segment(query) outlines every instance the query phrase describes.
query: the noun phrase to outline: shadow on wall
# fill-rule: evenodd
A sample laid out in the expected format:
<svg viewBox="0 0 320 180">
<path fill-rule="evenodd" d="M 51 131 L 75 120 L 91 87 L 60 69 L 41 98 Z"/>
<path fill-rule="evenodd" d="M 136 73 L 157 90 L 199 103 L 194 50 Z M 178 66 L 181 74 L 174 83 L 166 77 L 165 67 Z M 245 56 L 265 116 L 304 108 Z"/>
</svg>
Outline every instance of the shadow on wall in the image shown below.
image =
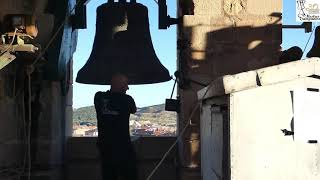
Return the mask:
<svg viewBox="0 0 320 180">
<path fill-rule="evenodd" d="M 192 109 L 197 102 L 197 91 L 203 88 L 203 86 L 192 82 L 193 81 L 203 84 L 208 84 L 213 80 L 221 76 L 229 74 L 233 74 L 274 65 L 279 64 L 279 57 L 281 53 L 282 32 L 281 17 L 281 13 L 273 13 L 261 21 L 255 17 L 250 17 L 236 18 L 232 19 L 228 17 L 206 20 L 200 18 L 198 22 L 194 22 L 194 17 L 190 16 L 190 23 L 188 16 L 184 16 L 184 24 L 179 33 L 178 47 L 179 59 L 178 66 L 181 74 L 184 79 L 192 79 L 186 84 L 179 84 L 180 90 L 182 109 L 179 125 L 179 127 L 184 127 L 188 120 Z M 188 128 L 183 137 L 184 141 L 180 146 L 182 146 L 182 165 L 185 167 L 199 167 L 200 163 L 200 112 L 198 108 L 192 119 L 193 126 Z M 191 9 L 183 10 L 187 13 L 193 13 Z M 266 21 L 271 23 L 266 25 Z"/>
<path fill-rule="evenodd" d="M 241 26 L 241 22 L 232 24 L 227 28 L 223 28 L 219 29 L 219 25 L 210 25 L 199 24 L 195 26 L 186 27 L 183 33 L 189 41 L 184 41 L 182 46 L 179 47 L 184 50 L 180 52 L 180 66 L 184 75 L 193 76 L 204 75 L 195 80 L 204 84 L 207 84 L 215 78 L 228 74 L 234 74 L 255 69 L 274 65 L 279 63 L 279 58 L 281 51 L 281 42 L 282 38 L 281 34 L 282 28 L 281 24 L 277 24 L 281 19 L 281 15 L 274 13 L 269 16 L 272 19 L 273 23 L 268 25 L 246 26 Z M 204 37 L 199 33 L 196 32 L 210 27 L 214 26 L 217 30 L 206 33 Z M 197 89 L 202 87 L 195 86 Z M 235 24 L 238 27 L 234 27 Z"/>
<path fill-rule="evenodd" d="M 180 0 L 179 2 L 179 6 L 177 7 L 181 7 L 179 9 L 180 13 L 179 11 L 178 14 L 189 15 L 194 15 L 194 4 L 193 0 L 182 0 L 182 1 Z"/>
</svg>

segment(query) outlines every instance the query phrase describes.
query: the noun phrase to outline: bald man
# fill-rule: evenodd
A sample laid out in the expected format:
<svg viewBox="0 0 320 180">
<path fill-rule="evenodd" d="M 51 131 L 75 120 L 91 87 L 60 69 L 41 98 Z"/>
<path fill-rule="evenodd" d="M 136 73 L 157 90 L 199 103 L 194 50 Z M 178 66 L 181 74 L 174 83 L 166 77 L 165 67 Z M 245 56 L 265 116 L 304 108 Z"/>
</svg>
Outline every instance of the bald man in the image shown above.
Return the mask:
<svg viewBox="0 0 320 180">
<path fill-rule="evenodd" d="M 103 180 L 116 180 L 120 177 L 125 180 L 136 180 L 137 178 L 135 154 L 130 138 L 129 127 L 129 120 L 130 114 L 136 113 L 136 106 L 132 97 L 126 94 L 128 87 L 128 78 L 122 74 L 116 74 L 112 77 L 110 90 L 103 92 L 96 92 L 94 100 L 98 123 L 98 147 L 100 152 L 102 163 L 102 172 Z"/>
</svg>

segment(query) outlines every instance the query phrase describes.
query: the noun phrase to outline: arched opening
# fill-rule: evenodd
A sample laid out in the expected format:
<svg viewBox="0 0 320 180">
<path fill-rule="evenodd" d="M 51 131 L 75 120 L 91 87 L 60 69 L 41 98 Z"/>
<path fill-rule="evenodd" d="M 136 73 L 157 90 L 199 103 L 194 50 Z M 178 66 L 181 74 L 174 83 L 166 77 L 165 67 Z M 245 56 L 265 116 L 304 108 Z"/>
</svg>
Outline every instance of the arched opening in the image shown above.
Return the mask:
<svg viewBox="0 0 320 180">
<path fill-rule="evenodd" d="M 76 74 L 82 66 L 86 63 L 91 51 L 95 34 L 96 22 L 96 8 L 106 1 L 97 0 L 91 1 L 87 4 L 87 29 L 79 30 L 78 37 L 78 42 L 77 49 L 74 55 L 73 70 L 74 74 L 73 95 L 73 136 L 97 136 L 97 123 L 95 111 L 93 104 L 94 96 L 97 91 L 104 91 L 109 90 L 109 86 L 90 85 L 75 83 Z M 129 86 L 128 94 L 133 97 L 138 108 L 138 112 L 130 117 L 130 127 L 132 135 L 145 136 L 174 136 L 176 133 L 177 116 L 175 112 L 164 111 L 164 105 L 165 99 L 170 97 L 173 87 L 175 81 L 172 80 L 167 82 L 148 85 L 135 85 Z M 153 45 L 156 53 L 161 62 L 169 71 L 172 76 L 177 69 L 176 62 L 177 57 L 176 38 L 176 27 L 172 26 L 166 30 L 158 30 L 158 5 L 155 1 L 145 0 L 140 0 L 136 2 L 143 4 L 148 8 L 149 16 L 150 31 Z M 167 1 L 169 16 L 176 16 L 176 1 Z"/>
</svg>

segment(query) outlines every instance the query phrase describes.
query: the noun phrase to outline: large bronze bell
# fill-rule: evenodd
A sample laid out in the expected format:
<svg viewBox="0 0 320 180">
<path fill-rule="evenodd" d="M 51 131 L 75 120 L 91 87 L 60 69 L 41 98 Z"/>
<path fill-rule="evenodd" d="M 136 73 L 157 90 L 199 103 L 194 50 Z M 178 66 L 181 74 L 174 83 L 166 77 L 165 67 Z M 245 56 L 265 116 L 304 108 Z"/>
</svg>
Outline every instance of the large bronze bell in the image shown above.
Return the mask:
<svg viewBox="0 0 320 180">
<path fill-rule="evenodd" d="M 133 2 L 116 2 L 110 1 L 102 5 L 97 8 L 96 32 L 92 51 L 90 56 L 84 67 L 81 68 L 77 75 L 76 82 L 88 84 L 110 85 L 112 75 L 118 73 L 122 73 L 128 76 L 129 84 L 147 84 L 163 82 L 170 80 L 171 78 L 168 71 L 160 62 L 155 53 L 151 39 L 149 30 L 148 11 L 146 7 L 141 4 Z"/>
<path fill-rule="evenodd" d="M 306 56 L 309 57 L 320 57 L 320 26 L 317 26 L 316 30 L 315 31 L 315 36 L 314 43 L 312 47 L 309 52 L 308 52 Z"/>
</svg>

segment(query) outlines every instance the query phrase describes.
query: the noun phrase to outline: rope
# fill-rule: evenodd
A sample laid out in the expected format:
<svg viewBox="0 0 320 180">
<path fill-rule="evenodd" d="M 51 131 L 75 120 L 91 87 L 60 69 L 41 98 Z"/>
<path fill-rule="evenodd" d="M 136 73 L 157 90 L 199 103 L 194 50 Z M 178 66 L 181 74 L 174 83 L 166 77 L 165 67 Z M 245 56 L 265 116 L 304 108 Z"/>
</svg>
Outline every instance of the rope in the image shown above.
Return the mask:
<svg viewBox="0 0 320 180">
<path fill-rule="evenodd" d="M 31 164 L 32 166 L 31 157 L 31 123 L 32 117 L 31 115 L 32 111 L 31 107 L 32 103 L 31 94 L 31 74 L 33 71 L 32 66 L 29 66 L 29 69 L 27 70 L 28 82 L 28 136 L 27 134 L 28 138 L 27 144 L 28 142 L 28 180 L 32 179 L 31 178 Z"/>
<path fill-rule="evenodd" d="M 28 180 L 32 179 L 31 178 L 31 168 L 32 164 L 31 159 L 31 122 L 32 118 L 31 115 L 32 111 L 31 106 L 32 101 L 31 98 L 31 74 L 33 73 L 34 69 L 34 65 L 42 58 L 44 54 L 56 38 L 57 36 L 64 26 L 64 25 L 68 20 L 69 16 L 67 15 L 71 14 L 79 3 L 81 1 L 78 1 L 75 5 L 69 12 L 69 14 L 67 14 L 64 20 L 58 28 L 57 30 L 51 38 L 45 48 L 40 53 L 32 64 L 30 65 L 28 71 L 27 69 L 28 81 L 28 131 L 27 138 L 28 164 Z M 25 166 L 25 159 L 27 158 L 24 158 L 24 165 L 22 166 Z M 13 40 L 14 40 L 13 38 L 12 42 L 13 44 Z"/>
<path fill-rule="evenodd" d="M 304 48 L 303 53 L 303 55 L 308 45 L 313 33 L 315 29 L 314 27 L 310 35 L 306 44 Z"/>
<path fill-rule="evenodd" d="M 27 136 L 27 151 L 25 155 L 22 168 L 13 168 L 0 170 L 0 174 L 6 172 L 16 172 L 19 174 L 16 176 L 20 176 L 24 171 L 26 162 L 26 157 L 28 160 L 28 180 L 32 179 L 31 178 L 31 168 L 32 164 L 31 157 L 31 124 L 32 118 L 31 114 L 32 112 L 31 105 L 32 101 L 31 94 L 31 74 L 33 73 L 34 69 L 34 65 L 39 61 L 50 46 L 53 42 L 57 36 L 58 34 L 64 26 L 64 25 L 67 21 L 69 17 L 67 14 L 64 20 L 58 28 L 57 30 L 51 38 L 45 48 L 40 53 L 32 64 L 28 67 L 30 69 L 27 69 L 28 83 L 28 129 L 27 133 L 25 133 L 26 138 Z M 0 55 L 1 56 L 9 50 L 13 43 L 15 39 L 16 33 L 18 29 L 16 28 L 14 32 L 12 41 L 9 45 Z M 68 14 L 72 13 L 80 1 L 78 1 Z"/>
<path fill-rule="evenodd" d="M 32 164 L 31 159 L 31 122 L 32 118 L 31 115 L 32 111 L 31 106 L 32 101 L 31 98 L 31 74 L 33 73 L 34 69 L 34 65 L 42 58 L 44 54 L 56 38 L 60 31 L 61 31 L 65 24 L 68 20 L 69 16 L 68 15 L 72 13 L 80 1 L 78 1 L 75 5 L 69 12 L 69 14 L 67 14 L 64 20 L 58 28 L 57 30 L 51 38 L 48 43 L 45 47 L 40 53 L 32 64 L 30 65 L 28 71 L 27 69 L 28 81 L 28 131 L 27 138 L 28 164 L 28 180 L 32 179 L 31 178 L 31 168 Z"/>
<path fill-rule="evenodd" d="M 170 152 L 173 148 L 178 142 L 181 138 L 188 126 L 192 124 L 191 121 L 191 119 L 194 115 L 197 109 L 200 105 L 200 103 L 205 97 L 212 85 L 212 83 L 210 83 L 206 90 L 204 94 L 201 98 L 193 108 L 191 113 L 188 119 L 189 122 L 185 125 L 179 136 L 178 136 L 176 140 L 170 147 L 156 166 L 149 175 L 146 180 L 150 180 L 154 174 L 158 169 L 169 154 Z"/>
<path fill-rule="evenodd" d="M 26 154 L 28 154 L 28 180 L 32 179 L 31 178 L 31 167 L 32 163 L 31 158 L 31 122 L 32 118 L 31 114 L 32 112 L 31 105 L 32 101 L 31 96 L 31 75 L 34 70 L 33 66 L 39 61 L 55 39 L 64 26 L 64 25 L 68 20 L 69 16 L 67 14 L 64 20 L 58 28 L 45 47 L 40 53 L 35 60 L 29 67 L 27 71 L 28 81 L 28 132 L 24 135 L 27 136 L 27 152 L 26 152 L 22 168 L 16 168 L 4 169 L 0 170 L 0 175 L 1 173 L 10 172 L 16 172 L 19 174 L 16 176 L 20 176 L 23 172 L 25 168 L 26 160 Z M 13 43 L 15 39 L 16 33 L 18 29 L 16 28 L 14 32 L 12 41 L 9 45 L 0 55 L 1 56 L 9 50 Z M 69 14 L 71 14 L 79 3 L 80 2 L 79 0 L 71 10 L 70 10 Z"/>
<path fill-rule="evenodd" d="M 24 132 L 23 130 L 24 136 L 24 140 L 23 138 L 24 145 L 24 153 L 23 158 L 24 156 L 23 160 L 22 171 L 20 174 L 24 173 L 26 165 L 27 151 L 25 149 L 26 149 L 25 144 L 28 144 L 26 143 L 27 139 L 27 135 L 26 124 L 26 120 L 25 111 L 26 113 L 25 106 L 25 102 L 24 93 L 22 96 L 22 108 L 23 118 L 23 122 Z"/>
<path fill-rule="evenodd" d="M 170 99 L 172 99 L 174 91 L 177 81 L 177 79 L 175 79 L 175 80 L 171 94 Z"/>
</svg>

